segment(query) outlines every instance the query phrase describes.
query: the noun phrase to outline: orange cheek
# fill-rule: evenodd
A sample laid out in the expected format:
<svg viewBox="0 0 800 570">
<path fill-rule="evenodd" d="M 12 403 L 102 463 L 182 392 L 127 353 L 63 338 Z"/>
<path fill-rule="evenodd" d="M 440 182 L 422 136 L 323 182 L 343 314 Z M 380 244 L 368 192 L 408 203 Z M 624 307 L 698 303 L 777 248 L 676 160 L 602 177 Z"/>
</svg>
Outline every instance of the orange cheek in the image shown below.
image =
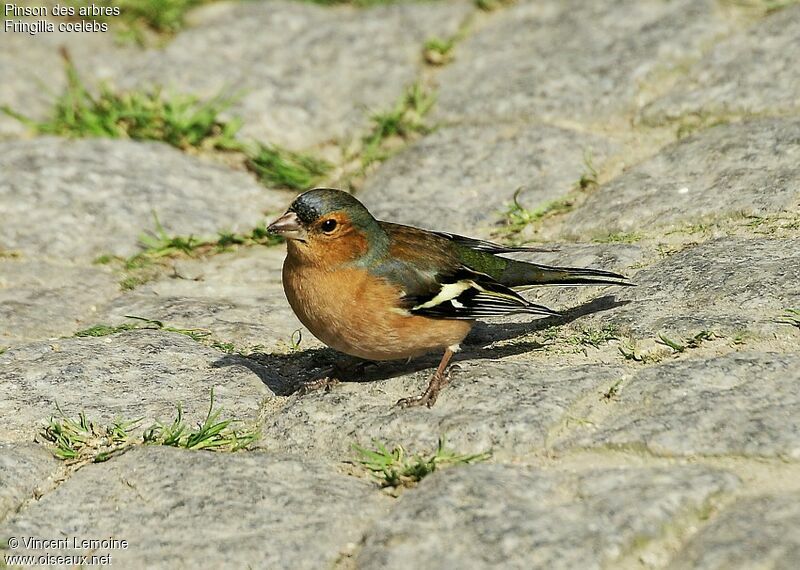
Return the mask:
<svg viewBox="0 0 800 570">
<path fill-rule="evenodd" d="M 308 250 L 308 255 L 320 266 L 334 267 L 354 260 L 366 253 L 368 249 L 366 237 L 359 232 L 353 230 L 341 235 L 328 237 L 324 236 L 310 236 L 305 248 Z"/>
</svg>

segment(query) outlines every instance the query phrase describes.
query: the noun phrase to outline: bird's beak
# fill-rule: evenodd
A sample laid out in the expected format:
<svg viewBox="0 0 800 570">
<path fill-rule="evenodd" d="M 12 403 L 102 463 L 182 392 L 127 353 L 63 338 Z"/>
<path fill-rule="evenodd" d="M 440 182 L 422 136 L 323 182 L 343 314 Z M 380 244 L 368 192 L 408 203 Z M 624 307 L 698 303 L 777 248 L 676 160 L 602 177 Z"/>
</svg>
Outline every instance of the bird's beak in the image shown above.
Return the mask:
<svg viewBox="0 0 800 570">
<path fill-rule="evenodd" d="M 287 212 L 270 224 L 267 229 L 269 232 L 281 235 L 286 239 L 290 239 L 304 241 L 307 239 L 307 232 L 301 225 L 295 212 Z"/>
</svg>

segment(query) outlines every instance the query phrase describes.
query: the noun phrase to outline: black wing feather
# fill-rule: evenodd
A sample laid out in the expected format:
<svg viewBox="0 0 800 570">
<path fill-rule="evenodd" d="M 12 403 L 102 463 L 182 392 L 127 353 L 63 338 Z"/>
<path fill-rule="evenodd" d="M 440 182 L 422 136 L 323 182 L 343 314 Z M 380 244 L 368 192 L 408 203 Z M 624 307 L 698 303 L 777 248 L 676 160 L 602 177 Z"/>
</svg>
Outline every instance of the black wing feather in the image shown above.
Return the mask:
<svg viewBox="0 0 800 570">
<path fill-rule="evenodd" d="M 560 314 L 546 307 L 529 302 L 515 291 L 499 283 L 486 274 L 473 271 L 463 266 L 458 271 L 446 278 L 439 278 L 442 285 L 436 292 L 426 295 L 406 296 L 403 303 L 411 313 L 430 317 L 466 320 L 520 313 L 535 314 L 545 316 L 558 316 Z M 434 300 L 447 286 L 457 284 L 464 289 L 452 298 L 441 300 L 430 306 L 424 306 Z"/>
<path fill-rule="evenodd" d="M 473 250 L 478 251 L 495 254 L 522 252 L 550 252 L 557 251 L 559 248 L 551 247 L 541 247 L 507 246 L 498 244 L 490 241 L 477 239 L 447 232 L 437 231 L 431 231 L 430 233 L 443 237 L 457 244 Z"/>
</svg>

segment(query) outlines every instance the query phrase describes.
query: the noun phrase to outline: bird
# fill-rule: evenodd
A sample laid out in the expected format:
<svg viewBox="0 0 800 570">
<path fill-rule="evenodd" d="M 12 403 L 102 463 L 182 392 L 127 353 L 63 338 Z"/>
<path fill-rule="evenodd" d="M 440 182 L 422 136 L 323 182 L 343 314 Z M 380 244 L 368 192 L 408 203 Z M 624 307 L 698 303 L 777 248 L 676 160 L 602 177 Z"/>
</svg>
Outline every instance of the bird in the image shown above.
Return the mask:
<svg viewBox="0 0 800 570">
<path fill-rule="evenodd" d="M 622 274 L 597 269 L 550 266 L 507 258 L 503 254 L 542 249 L 507 246 L 442 231 L 434 231 L 378 220 L 353 194 L 333 188 L 314 188 L 297 196 L 284 214 L 268 226 L 268 231 L 286 238 L 287 254 L 282 267 L 282 284 L 290 306 L 303 325 L 323 343 L 342 353 L 368 361 L 403 360 L 441 350 L 445 351 L 424 392 L 397 402 L 401 407 L 433 406 L 443 386 L 448 382 L 447 366 L 478 319 L 522 313 L 543 317 L 560 317 L 560 313 L 524 299 L 516 289 L 539 285 L 632 285 Z"/>
</svg>

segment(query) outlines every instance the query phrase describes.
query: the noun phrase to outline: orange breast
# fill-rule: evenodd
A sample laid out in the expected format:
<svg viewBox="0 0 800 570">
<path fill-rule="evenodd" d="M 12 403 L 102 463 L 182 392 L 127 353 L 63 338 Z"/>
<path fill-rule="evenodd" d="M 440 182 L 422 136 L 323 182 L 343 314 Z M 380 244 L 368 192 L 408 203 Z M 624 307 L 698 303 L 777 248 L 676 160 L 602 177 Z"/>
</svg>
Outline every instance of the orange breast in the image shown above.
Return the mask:
<svg viewBox="0 0 800 570">
<path fill-rule="evenodd" d="M 319 339 L 327 345 L 344 353 L 369 360 L 389 360 L 407 358 L 459 344 L 471 329 L 473 322 L 430 318 L 410 314 L 397 309 L 401 291 L 396 287 L 361 270 L 353 269 L 328 270 L 297 262 L 289 255 L 283 265 L 283 284 L 288 301 L 301 322 Z"/>
</svg>

